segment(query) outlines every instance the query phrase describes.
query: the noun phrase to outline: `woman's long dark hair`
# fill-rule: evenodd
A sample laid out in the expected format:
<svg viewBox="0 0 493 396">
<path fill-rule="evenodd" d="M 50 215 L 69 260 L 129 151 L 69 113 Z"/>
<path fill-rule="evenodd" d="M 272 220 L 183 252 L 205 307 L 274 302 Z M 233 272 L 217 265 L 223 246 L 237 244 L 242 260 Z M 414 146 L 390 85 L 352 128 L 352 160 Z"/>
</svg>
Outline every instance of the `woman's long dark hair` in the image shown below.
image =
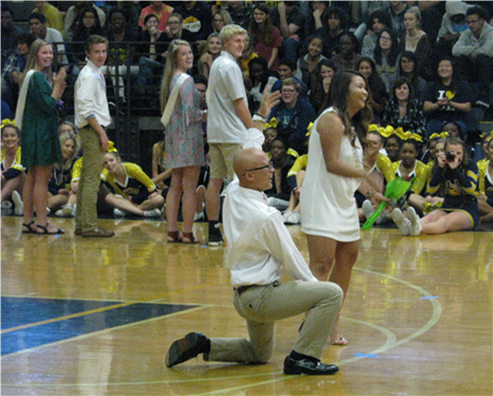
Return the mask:
<svg viewBox="0 0 493 396">
<path fill-rule="evenodd" d="M 319 114 L 325 109 L 325 103 L 327 99 L 328 94 L 324 90 L 323 83 L 323 79 L 321 75 L 322 65 L 331 68 L 334 72 L 337 72 L 337 67 L 335 63 L 331 60 L 327 59 L 322 59 L 317 65 L 314 71 L 314 75 L 312 83 L 310 89 L 310 101 L 316 112 Z"/>
<path fill-rule="evenodd" d="M 368 100 L 364 108 L 357 113 L 351 118 L 348 111 L 347 100 L 350 84 L 355 76 L 359 76 L 365 81 L 366 87 L 368 87 L 368 83 L 362 74 L 354 70 L 347 69 L 347 70 L 336 72 L 332 79 L 328 94 L 328 98 L 326 107 L 333 106 L 338 112 L 344 125 L 344 134 L 350 137 L 352 136 L 351 129 L 352 125 L 355 128 L 356 134 L 364 146 L 366 143 L 366 136 L 369 122 L 373 119 L 373 113 L 371 109 L 368 105 Z M 354 147 L 354 139 L 351 139 L 351 143 Z M 368 92 L 368 99 L 370 98 L 370 92 Z"/>
<path fill-rule="evenodd" d="M 461 145 L 463 149 L 463 159 L 461 163 L 460 163 L 458 167 L 465 175 L 466 173 L 468 168 L 469 162 L 468 150 L 466 145 L 464 141 L 461 139 L 457 137 L 453 137 L 448 139 L 445 141 L 445 147 L 444 145 L 445 152 L 447 152 L 450 145 Z"/>
<path fill-rule="evenodd" d="M 367 57 L 361 57 L 358 61 L 356 65 L 358 71 L 362 62 L 366 62 L 370 65 L 372 70 L 371 74 L 367 80 L 370 91 L 372 96 L 376 103 L 380 104 L 382 106 L 382 110 L 385 106 L 385 104 L 389 97 L 385 84 L 376 70 L 375 62 L 371 58 Z"/>
<path fill-rule="evenodd" d="M 105 34 L 104 30 L 101 25 L 99 17 L 97 11 L 94 7 L 88 6 L 83 9 L 79 17 L 76 31 L 74 33 L 74 41 L 84 41 L 91 35 L 97 35 L 104 36 Z M 84 15 L 89 12 L 95 16 L 95 25 L 88 30 L 83 23 Z"/>
<path fill-rule="evenodd" d="M 256 23 L 253 17 L 253 13 L 252 11 L 251 23 L 250 21 L 249 31 L 254 37 L 257 42 L 262 41 L 263 39 L 264 44 L 268 46 L 272 46 L 272 42 L 274 27 L 270 14 L 270 11 L 268 7 L 265 3 L 256 3 L 253 11 L 257 9 L 265 13 L 267 16 L 262 28 Z"/>
<path fill-rule="evenodd" d="M 391 39 L 392 43 L 389 53 L 387 57 L 387 62 L 390 66 L 394 67 L 397 59 L 399 55 L 398 41 L 397 37 L 390 29 L 384 28 L 377 37 L 377 42 L 376 47 L 374 51 L 374 56 L 376 64 L 381 65 L 382 63 L 382 50 L 380 45 L 380 41 L 381 35 L 385 32 L 389 34 Z"/>
</svg>

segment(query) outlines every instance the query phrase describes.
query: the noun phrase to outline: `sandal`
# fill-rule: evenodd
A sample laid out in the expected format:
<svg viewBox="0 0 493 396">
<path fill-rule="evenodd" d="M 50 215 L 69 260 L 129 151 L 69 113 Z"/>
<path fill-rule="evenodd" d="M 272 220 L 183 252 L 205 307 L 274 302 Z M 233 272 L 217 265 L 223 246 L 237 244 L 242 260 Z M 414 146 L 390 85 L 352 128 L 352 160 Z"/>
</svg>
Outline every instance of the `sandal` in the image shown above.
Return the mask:
<svg viewBox="0 0 493 396">
<path fill-rule="evenodd" d="M 32 227 L 35 225 L 35 221 L 34 220 L 29 223 L 30 224 L 23 223 L 22 226 L 27 228 L 26 229 L 25 231 L 23 228 L 22 233 L 28 234 L 32 234 L 36 233 L 36 230 Z"/>
<path fill-rule="evenodd" d="M 183 236 L 178 232 L 180 231 L 168 231 L 167 238 L 167 242 L 170 243 L 181 243 L 183 238 Z"/>
<path fill-rule="evenodd" d="M 184 232 L 182 242 L 186 244 L 197 244 L 201 241 L 198 239 L 194 237 L 193 232 L 188 233 Z"/>
<path fill-rule="evenodd" d="M 343 337 L 338 337 L 334 339 L 330 342 L 331 345 L 340 346 L 346 346 L 348 345 L 348 341 Z"/>
<path fill-rule="evenodd" d="M 53 232 L 48 231 L 49 223 L 47 223 L 46 226 L 43 226 L 38 224 L 37 227 L 37 228 L 42 230 L 44 232 L 36 232 L 37 234 L 44 235 L 54 235 L 63 234 L 65 233 L 62 229 L 58 228 Z"/>
</svg>

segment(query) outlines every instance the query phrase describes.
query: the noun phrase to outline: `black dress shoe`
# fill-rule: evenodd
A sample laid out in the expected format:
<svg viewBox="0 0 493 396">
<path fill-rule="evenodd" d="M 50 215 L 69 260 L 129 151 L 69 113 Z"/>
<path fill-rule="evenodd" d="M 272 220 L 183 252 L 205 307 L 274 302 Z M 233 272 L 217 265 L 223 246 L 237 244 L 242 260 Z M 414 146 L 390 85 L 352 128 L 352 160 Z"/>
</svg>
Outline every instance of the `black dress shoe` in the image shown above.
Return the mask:
<svg viewBox="0 0 493 396">
<path fill-rule="evenodd" d="M 315 362 L 310 359 L 295 360 L 289 356 L 287 356 L 284 363 L 284 374 L 297 375 L 301 374 L 312 375 L 329 375 L 334 374 L 340 370 L 336 365 L 329 364 L 325 364 L 319 361 Z"/>
<path fill-rule="evenodd" d="M 165 363 L 167 367 L 171 367 L 177 364 L 182 363 L 191 359 L 206 351 L 208 338 L 206 336 L 200 333 L 193 332 L 188 334 L 183 338 L 174 342 L 171 346 L 165 358 Z"/>
</svg>

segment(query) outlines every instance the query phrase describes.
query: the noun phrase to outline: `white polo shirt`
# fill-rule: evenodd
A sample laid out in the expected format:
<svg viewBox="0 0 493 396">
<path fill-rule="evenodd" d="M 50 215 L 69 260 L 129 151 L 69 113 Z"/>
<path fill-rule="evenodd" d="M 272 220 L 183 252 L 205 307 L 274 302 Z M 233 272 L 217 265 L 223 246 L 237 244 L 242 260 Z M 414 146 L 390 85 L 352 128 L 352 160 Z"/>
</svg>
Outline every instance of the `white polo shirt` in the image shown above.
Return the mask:
<svg viewBox="0 0 493 396">
<path fill-rule="evenodd" d="M 209 112 L 207 124 L 207 138 L 209 143 L 237 143 L 242 144 L 246 138 L 247 128 L 237 113 L 234 103 L 236 99 L 244 98 L 246 104 L 248 104 L 247 96 L 243 81 L 241 70 L 235 58 L 228 51 L 222 51 L 220 56 L 214 62 L 211 69 L 207 94 L 208 110 Z"/>
</svg>

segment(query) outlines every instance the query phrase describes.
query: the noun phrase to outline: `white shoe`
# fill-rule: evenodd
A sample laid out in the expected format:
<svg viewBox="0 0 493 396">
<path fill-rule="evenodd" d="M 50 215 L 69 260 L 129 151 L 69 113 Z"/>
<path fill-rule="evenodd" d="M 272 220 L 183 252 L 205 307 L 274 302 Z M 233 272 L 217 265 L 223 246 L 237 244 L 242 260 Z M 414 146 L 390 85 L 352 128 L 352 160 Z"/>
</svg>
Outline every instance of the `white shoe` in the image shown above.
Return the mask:
<svg viewBox="0 0 493 396">
<path fill-rule="evenodd" d="M 49 215 L 51 214 L 51 210 L 48 206 L 46 209 L 46 214 Z"/>
<path fill-rule="evenodd" d="M 14 203 L 15 208 L 14 209 L 14 214 L 18 216 L 22 216 L 24 213 L 24 207 L 22 199 L 18 191 L 13 191 L 12 194 L 12 199 Z"/>
<path fill-rule="evenodd" d="M 1 214 L 6 216 L 10 216 L 13 212 L 12 206 L 13 206 L 11 202 L 5 200 L 1 202 Z"/>
<path fill-rule="evenodd" d="M 407 212 L 408 220 L 409 218 L 411 224 L 409 229 L 410 233 L 411 236 L 415 236 L 419 235 L 422 229 L 422 225 L 421 220 L 413 207 L 409 207 Z"/>
<path fill-rule="evenodd" d="M 113 212 L 114 216 L 117 217 L 124 217 L 126 213 L 125 211 L 115 208 Z"/>
<path fill-rule="evenodd" d="M 77 204 L 74 204 L 72 210 L 72 217 L 75 217 L 76 215 L 76 208 Z"/>
<path fill-rule="evenodd" d="M 194 218 L 194 222 L 196 221 L 203 220 L 204 218 L 204 212 L 202 211 L 203 212 L 195 213 Z"/>
<path fill-rule="evenodd" d="M 144 217 L 151 217 L 155 218 L 155 217 L 159 218 L 161 217 L 161 213 L 160 209 L 156 208 L 155 209 L 146 211 L 144 211 Z"/>
<path fill-rule="evenodd" d="M 73 206 L 70 204 L 66 204 L 62 206 L 62 208 L 55 213 L 55 216 L 60 217 L 65 217 L 63 218 L 71 217 L 72 215 L 73 210 Z"/>
<path fill-rule="evenodd" d="M 362 205 L 362 209 L 364 213 L 367 220 L 374 214 L 373 205 L 370 200 L 365 200 Z"/>
<path fill-rule="evenodd" d="M 300 224 L 301 222 L 301 217 L 299 212 L 293 211 L 289 219 L 292 225 L 293 224 Z"/>
<path fill-rule="evenodd" d="M 396 224 L 403 235 L 406 236 L 410 235 L 410 227 L 411 223 L 409 219 L 405 218 L 401 210 L 397 208 L 395 208 L 392 212 L 391 216 L 395 224 Z"/>
<path fill-rule="evenodd" d="M 290 217 L 293 212 L 291 211 L 286 210 L 286 212 L 285 210 L 282 216 L 283 216 L 284 223 L 286 223 Z"/>
</svg>

